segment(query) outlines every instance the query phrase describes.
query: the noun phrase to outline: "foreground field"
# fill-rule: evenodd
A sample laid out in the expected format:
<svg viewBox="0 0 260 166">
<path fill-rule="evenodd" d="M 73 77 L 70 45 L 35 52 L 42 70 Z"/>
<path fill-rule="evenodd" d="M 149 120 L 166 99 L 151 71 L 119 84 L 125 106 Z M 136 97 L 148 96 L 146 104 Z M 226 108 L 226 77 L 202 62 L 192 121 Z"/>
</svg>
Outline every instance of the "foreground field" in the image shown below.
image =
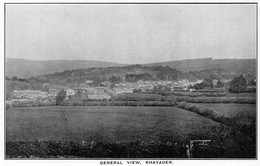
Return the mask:
<svg viewBox="0 0 260 166">
<path fill-rule="evenodd" d="M 139 141 L 177 141 L 181 142 L 187 141 L 190 139 L 209 139 L 215 135 L 220 129 L 220 124 L 208 119 L 194 113 L 173 107 L 103 107 L 95 106 L 91 107 L 85 106 L 56 106 L 54 107 L 39 107 L 17 108 L 11 108 L 6 113 L 6 138 L 8 142 L 16 139 L 29 140 L 40 140 L 38 139 L 48 140 L 77 141 L 75 142 L 89 141 L 106 142 L 125 141 L 125 142 L 138 140 Z"/>
</svg>

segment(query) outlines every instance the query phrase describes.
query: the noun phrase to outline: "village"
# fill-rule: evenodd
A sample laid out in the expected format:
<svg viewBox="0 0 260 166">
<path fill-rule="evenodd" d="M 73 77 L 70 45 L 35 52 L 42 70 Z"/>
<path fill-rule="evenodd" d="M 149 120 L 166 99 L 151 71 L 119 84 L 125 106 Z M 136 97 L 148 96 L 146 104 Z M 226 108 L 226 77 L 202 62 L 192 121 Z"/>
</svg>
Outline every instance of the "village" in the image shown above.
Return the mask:
<svg viewBox="0 0 260 166">
<path fill-rule="evenodd" d="M 90 100 L 108 100 L 112 98 L 110 97 L 116 96 L 122 94 L 137 93 L 152 93 L 159 89 L 166 91 L 195 91 L 195 89 L 191 87 L 202 82 L 204 80 L 198 80 L 193 82 L 186 79 L 182 79 L 175 81 L 166 80 L 154 81 L 145 81 L 141 80 L 137 82 L 126 82 L 124 81 L 119 83 L 113 84 L 110 81 L 102 82 L 100 86 L 91 86 L 92 80 L 87 80 L 84 84 L 80 84 L 80 86 L 72 87 L 61 85 L 52 85 L 49 83 L 44 83 L 43 88 L 48 90 L 42 91 L 44 90 L 14 90 L 10 98 L 6 102 L 10 104 L 29 103 L 31 102 L 36 103 L 38 102 L 43 103 L 51 103 L 55 102 L 55 99 L 58 93 L 63 90 L 66 91 L 66 96 L 65 101 Z M 214 87 L 217 84 L 218 80 L 213 80 Z M 220 80 L 224 83 L 226 83 L 231 80 Z"/>
</svg>

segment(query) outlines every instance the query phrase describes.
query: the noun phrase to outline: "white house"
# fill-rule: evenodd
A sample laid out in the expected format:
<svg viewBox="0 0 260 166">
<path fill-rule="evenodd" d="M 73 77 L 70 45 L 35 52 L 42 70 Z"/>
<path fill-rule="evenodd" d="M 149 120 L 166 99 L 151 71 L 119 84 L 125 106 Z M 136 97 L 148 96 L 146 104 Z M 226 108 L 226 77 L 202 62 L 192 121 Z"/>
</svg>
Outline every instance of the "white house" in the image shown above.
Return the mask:
<svg viewBox="0 0 260 166">
<path fill-rule="evenodd" d="M 72 96 L 76 94 L 75 91 L 76 90 L 71 89 L 67 89 L 66 92 L 66 96 Z"/>
<path fill-rule="evenodd" d="M 48 97 L 47 96 L 47 92 L 45 92 L 38 90 L 14 90 L 13 94 L 12 95 L 13 98 L 28 99 L 44 98 Z"/>
</svg>

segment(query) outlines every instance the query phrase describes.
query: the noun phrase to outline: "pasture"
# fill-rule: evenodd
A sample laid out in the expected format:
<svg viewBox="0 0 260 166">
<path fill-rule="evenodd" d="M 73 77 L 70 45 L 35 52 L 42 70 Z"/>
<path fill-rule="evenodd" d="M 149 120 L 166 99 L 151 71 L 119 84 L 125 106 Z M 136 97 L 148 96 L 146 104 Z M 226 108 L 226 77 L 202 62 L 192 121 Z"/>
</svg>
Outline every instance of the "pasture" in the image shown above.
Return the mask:
<svg viewBox="0 0 260 166">
<path fill-rule="evenodd" d="M 216 104 L 201 103 L 199 104 L 195 104 L 204 107 L 206 107 L 214 109 L 214 110 L 222 113 L 231 117 L 233 117 L 239 114 L 242 114 L 256 117 L 256 105 L 254 104 L 226 104 L 222 103 Z"/>
<path fill-rule="evenodd" d="M 19 107 L 8 109 L 6 112 L 6 141 L 12 141 L 17 139 L 28 140 L 38 140 L 71 141 L 80 142 L 85 141 L 108 142 L 112 142 L 119 141 L 124 142 L 137 141 L 171 141 L 186 142 L 190 139 L 209 139 L 214 138 L 220 129 L 220 125 L 216 122 L 192 112 L 174 107 L 138 107 L 94 106 L 53 106 L 51 107 Z"/>
</svg>

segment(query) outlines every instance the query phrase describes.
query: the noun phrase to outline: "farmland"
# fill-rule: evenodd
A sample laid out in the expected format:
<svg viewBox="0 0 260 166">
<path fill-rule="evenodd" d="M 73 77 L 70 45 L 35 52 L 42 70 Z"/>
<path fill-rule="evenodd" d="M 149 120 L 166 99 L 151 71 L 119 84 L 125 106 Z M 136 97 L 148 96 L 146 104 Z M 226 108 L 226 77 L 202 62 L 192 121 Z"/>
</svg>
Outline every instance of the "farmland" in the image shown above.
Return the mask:
<svg viewBox="0 0 260 166">
<path fill-rule="evenodd" d="M 224 114 L 232 117 L 237 115 L 240 114 L 248 115 L 252 116 L 256 116 L 256 105 L 254 104 L 216 104 L 200 103 L 202 104 L 197 104 L 197 105 L 205 107 L 212 108 L 215 110 Z"/>
<path fill-rule="evenodd" d="M 223 118 L 217 114 L 207 114 L 208 116 L 201 115 L 191 109 L 196 108 L 190 104 L 180 103 L 177 106 L 181 108 L 173 107 L 161 107 L 97 106 L 64 106 L 30 107 L 15 107 L 11 108 L 6 111 L 6 148 L 7 158 L 18 157 L 32 158 L 37 157 L 44 158 L 69 157 L 81 157 L 85 158 L 92 157 L 127 158 L 146 157 L 185 158 L 185 146 L 189 144 L 189 140 L 198 139 L 208 139 L 213 140 L 209 150 L 204 157 L 217 158 L 250 158 L 255 157 L 255 122 L 250 119 L 240 121 L 234 126 L 225 125 L 228 118 Z M 230 117 L 235 117 L 237 108 L 243 114 L 244 109 L 254 112 L 255 105 L 211 104 L 199 104 L 206 108 L 213 106 L 215 110 L 225 110 Z M 201 109 L 206 113 L 210 109 Z M 241 125 L 240 124 L 246 122 L 247 126 Z M 217 121 L 220 117 L 223 120 Z"/>
<path fill-rule="evenodd" d="M 209 119 L 203 117 L 195 113 L 172 107 L 105 107 L 95 106 L 91 107 L 85 106 L 57 106 L 53 107 L 37 107 L 15 108 L 9 109 L 6 113 L 6 137 L 8 142 L 16 139 L 29 140 L 37 140 L 41 139 L 46 140 L 53 140 L 74 141 L 78 142 L 85 141 L 110 142 L 121 141 L 175 141 L 187 141 L 190 139 L 208 139 L 219 131 L 219 124 Z"/>
</svg>

